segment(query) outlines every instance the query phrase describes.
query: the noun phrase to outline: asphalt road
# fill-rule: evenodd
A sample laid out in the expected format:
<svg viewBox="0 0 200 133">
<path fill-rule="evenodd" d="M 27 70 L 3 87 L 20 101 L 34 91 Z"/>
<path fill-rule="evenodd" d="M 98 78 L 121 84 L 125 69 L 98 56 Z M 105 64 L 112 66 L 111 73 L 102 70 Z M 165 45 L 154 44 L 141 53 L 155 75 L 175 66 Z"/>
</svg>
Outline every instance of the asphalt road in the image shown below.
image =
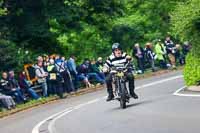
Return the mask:
<svg viewBox="0 0 200 133">
<path fill-rule="evenodd" d="M 200 121 L 200 105 L 199 107 L 200 97 L 193 97 L 192 95 L 184 96 L 173 95 L 176 91 L 184 86 L 184 82 L 180 71 L 149 78 L 136 81 L 137 92 L 139 96 L 138 100 L 131 99 L 126 109 L 120 109 L 118 101 L 105 102 L 106 90 L 104 90 L 80 96 L 62 100 L 35 108 L 27 111 L 21 112 L 6 118 L 0 119 L 0 133 L 191 133 L 200 133 L 200 127 L 199 125 Z"/>
</svg>

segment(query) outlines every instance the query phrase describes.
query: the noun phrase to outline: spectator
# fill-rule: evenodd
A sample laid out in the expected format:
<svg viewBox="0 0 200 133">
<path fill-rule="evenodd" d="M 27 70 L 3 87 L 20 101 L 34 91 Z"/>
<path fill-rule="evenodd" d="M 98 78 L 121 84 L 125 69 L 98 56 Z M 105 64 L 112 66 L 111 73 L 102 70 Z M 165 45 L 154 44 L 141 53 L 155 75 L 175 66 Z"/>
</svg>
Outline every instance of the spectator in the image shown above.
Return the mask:
<svg viewBox="0 0 200 133">
<path fill-rule="evenodd" d="M 166 49 L 164 45 L 161 41 L 160 39 L 159 39 L 155 47 L 155 51 L 157 56 L 157 61 L 158 59 L 161 68 L 166 69 L 167 68 L 165 54 L 166 56 Z"/>
<path fill-rule="evenodd" d="M 47 94 L 48 89 L 47 84 L 47 80 L 46 79 L 48 75 L 48 73 L 44 71 L 43 64 L 43 60 L 41 56 L 40 55 L 37 59 L 38 61 L 36 66 L 35 67 L 35 73 L 37 78 L 37 82 L 42 85 L 43 92 L 43 96 L 46 97 L 47 97 L 48 93 Z"/>
<path fill-rule="evenodd" d="M 139 72 L 144 73 L 144 49 L 141 47 L 140 47 L 139 43 L 137 43 L 134 45 L 133 52 L 133 58 L 134 56 L 137 60 L 137 63 L 139 71 Z"/>
<path fill-rule="evenodd" d="M 59 72 L 58 71 L 56 65 L 55 67 L 55 63 L 53 59 L 50 59 L 50 63 L 48 67 L 47 66 L 47 70 L 49 74 L 48 78 L 49 88 L 48 87 L 49 91 L 49 94 L 54 94 L 52 95 L 56 94 L 61 98 L 63 98 L 63 91 L 62 82 L 62 78 Z"/>
<path fill-rule="evenodd" d="M 78 73 L 76 69 L 76 65 L 75 60 L 76 59 L 74 55 L 71 55 L 68 61 L 67 62 L 67 66 L 71 75 L 72 76 L 75 89 L 76 90 L 78 90 Z"/>
<path fill-rule="evenodd" d="M 57 55 L 55 60 L 55 64 L 57 68 L 57 69 L 61 76 L 64 80 L 64 90 L 68 93 L 69 93 L 75 90 L 74 87 L 72 79 L 69 71 L 66 66 L 67 66 L 65 60 L 65 58 L 63 58 L 61 59 L 59 55 Z"/>
<path fill-rule="evenodd" d="M 156 56 L 154 52 L 153 51 L 152 47 L 152 43 L 146 43 L 145 48 L 144 52 L 145 50 L 145 57 L 146 61 L 150 64 L 153 72 L 155 71 L 155 60 Z"/>
<path fill-rule="evenodd" d="M 2 105 L 4 107 L 9 110 L 16 107 L 16 104 L 11 96 L 9 96 L 3 95 L 0 91 L 0 102 Z"/>
<path fill-rule="evenodd" d="M 187 41 L 183 43 L 182 49 L 184 64 L 185 62 L 185 60 L 187 55 L 190 51 L 191 50 L 191 46 L 189 42 Z"/>
<path fill-rule="evenodd" d="M 172 66 L 172 68 L 176 68 L 176 62 L 175 58 L 176 48 L 173 42 L 170 38 L 171 37 L 167 37 L 165 41 L 165 44 L 167 53 L 170 63 Z"/>
<path fill-rule="evenodd" d="M 47 67 L 49 64 L 49 56 L 48 55 L 44 55 L 43 58 L 43 68 L 46 72 L 47 71 Z"/>
<path fill-rule="evenodd" d="M 97 68 L 96 61 L 94 60 L 95 59 L 91 60 L 89 68 L 91 70 L 88 70 L 92 73 L 94 73 L 98 74 L 99 77 L 103 80 L 105 80 L 105 76 L 103 72 L 102 73 L 98 67 Z"/>
<path fill-rule="evenodd" d="M 22 90 L 24 90 L 24 92 L 29 94 L 32 98 L 37 100 L 37 99 L 41 98 L 39 96 L 31 86 L 32 86 L 32 82 L 27 80 L 26 76 L 24 71 L 22 71 L 19 76 L 19 85 Z"/>
<path fill-rule="evenodd" d="M 12 70 L 10 71 L 9 72 L 9 81 L 10 87 L 14 89 L 18 89 L 19 91 L 20 93 L 21 91 L 21 96 L 20 96 L 24 103 L 26 100 L 26 98 L 23 94 L 18 82 L 15 78 L 15 74 L 13 70 Z"/>
<path fill-rule="evenodd" d="M 175 59 L 177 63 L 177 60 L 180 65 L 184 65 L 185 63 L 184 62 L 183 55 L 181 51 L 181 47 L 180 44 L 176 44 L 175 48 L 176 46 Z"/>
<path fill-rule="evenodd" d="M 2 74 L 2 78 L 0 82 L 0 88 L 2 89 L 2 93 L 6 95 L 8 95 L 14 97 L 15 97 L 17 103 L 21 103 L 26 101 L 26 99 L 23 95 L 16 81 L 13 79 L 8 80 L 8 76 L 6 72 L 3 72 Z"/>
<path fill-rule="evenodd" d="M 102 57 L 98 57 L 96 64 L 96 65 L 101 73 L 102 71 L 103 73 L 103 65 L 104 65 Z"/>
<path fill-rule="evenodd" d="M 169 44 L 170 45 L 174 44 L 170 37 L 168 35 L 165 40 L 165 46 L 166 48 Z"/>
<path fill-rule="evenodd" d="M 105 82 L 105 80 L 101 79 L 97 73 L 93 72 L 92 73 L 90 67 L 90 63 L 89 59 L 85 59 L 85 61 L 81 64 L 79 72 L 81 73 L 89 79 L 94 79 L 99 83 L 104 84 Z"/>
<path fill-rule="evenodd" d="M 87 76 L 86 78 L 86 76 L 83 72 L 82 74 L 81 67 L 82 66 L 78 66 L 77 68 L 78 72 L 77 70 L 78 74 L 77 75 L 79 81 L 83 81 L 86 87 L 90 87 L 93 86 L 89 81 Z"/>
</svg>

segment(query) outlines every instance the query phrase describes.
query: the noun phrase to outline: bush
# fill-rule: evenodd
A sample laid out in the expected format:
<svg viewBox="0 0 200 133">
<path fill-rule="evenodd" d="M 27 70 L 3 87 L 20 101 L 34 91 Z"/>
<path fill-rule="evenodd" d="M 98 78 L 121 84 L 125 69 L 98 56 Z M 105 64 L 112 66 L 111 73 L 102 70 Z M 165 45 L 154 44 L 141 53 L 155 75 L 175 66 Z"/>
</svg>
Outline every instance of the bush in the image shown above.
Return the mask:
<svg viewBox="0 0 200 133">
<path fill-rule="evenodd" d="M 200 79 L 200 57 L 199 59 L 196 55 L 195 57 L 191 52 L 186 58 L 186 64 L 184 70 L 184 78 L 186 82 L 186 85 L 190 86 L 191 85 L 197 85 L 199 83 Z"/>
</svg>

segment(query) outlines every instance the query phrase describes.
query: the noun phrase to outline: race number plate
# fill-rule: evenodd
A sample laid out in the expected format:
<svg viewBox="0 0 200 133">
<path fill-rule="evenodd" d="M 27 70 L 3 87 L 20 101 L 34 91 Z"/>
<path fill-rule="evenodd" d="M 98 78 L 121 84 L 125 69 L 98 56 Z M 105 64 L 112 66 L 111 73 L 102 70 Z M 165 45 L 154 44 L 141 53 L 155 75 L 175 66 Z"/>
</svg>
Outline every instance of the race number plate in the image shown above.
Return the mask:
<svg viewBox="0 0 200 133">
<path fill-rule="evenodd" d="M 120 72 L 118 73 L 117 74 L 118 77 L 123 77 L 124 75 L 124 73 L 122 72 Z"/>
</svg>

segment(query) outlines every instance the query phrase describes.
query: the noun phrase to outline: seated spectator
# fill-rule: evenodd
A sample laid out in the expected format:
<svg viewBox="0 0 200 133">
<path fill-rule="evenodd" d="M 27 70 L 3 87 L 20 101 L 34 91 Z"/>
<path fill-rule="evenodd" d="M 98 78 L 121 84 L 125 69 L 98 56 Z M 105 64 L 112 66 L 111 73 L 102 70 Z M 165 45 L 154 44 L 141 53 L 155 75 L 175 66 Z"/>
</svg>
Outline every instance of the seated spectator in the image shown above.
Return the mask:
<svg viewBox="0 0 200 133">
<path fill-rule="evenodd" d="M 4 108 L 8 109 L 9 110 L 16 107 L 16 104 L 11 96 L 7 96 L 3 94 L 0 92 L 0 102 Z"/>
<path fill-rule="evenodd" d="M 2 89 L 2 93 L 6 95 L 10 95 L 9 96 L 15 97 L 17 103 L 21 103 L 26 101 L 26 99 L 23 95 L 18 85 L 17 81 L 14 80 L 16 79 L 11 78 L 9 81 L 8 76 L 6 72 L 3 72 L 2 75 L 2 79 L 0 81 L 0 88 Z"/>
<path fill-rule="evenodd" d="M 150 64 L 153 72 L 155 71 L 155 58 L 156 56 L 154 52 L 153 51 L 152 47 L 152 43 L 146 43 L 144 51 L 145 53 L 145 57 L 146 61 Z"/>
<path fill-rule="evenodd" d="M 24 92 L 29 94 L 32 98 L 37 100 L 38 99 L 40 98 L 38 94 L 36 93 L 34 89 L 32 89 L 32 82 L 27 80 L 26 76 L 24 71 L 20 73 L 19 78 L 19 85 L 22 90 L 24 90 Z"/>
<path fill-rule="evenodd" d="M 141 47 L 140 47 L 139 43 L 136 43 L 133 48 L 133 58 L 134 56 L 137 60 L 137 63 L 139 71 L 139 72 L 144 73 L 144 49 Z"/>
<path fill-rule="evenodd" d="M 92 87 L 93 86 L 88 79 L 88 78 L 85 74 L 81 72 L 81 66 L 77 66 L 77 70 L 78 74 L 77 75 L 78 81 L 83 81 L 83 83 L 84 83 L 86 87 Z"/>
<path fill-rule="evenodd" d="M 42 85 L 43 92 L 43 96 L 45 97 L 48 96 L 47 90 L 48 92 L 46 77 L 47 79 L 48 73 L 44 71 L 43 64 L 43 60 L 41 56 L 40 55 L 37 59 L 38 61 L 36 66 L 35 67 L 35 73 L 37 78 L 37 82 Z"/>
<path fill-rule="evenodd" d="M 97 73 L 99 77 L 103 80 L 105 80 L 105 76 L 103 72 L 101 71 L 99 71 L 101 70 L 97 67 L 96 62 L 95 60 L 91 60 L 90 66 L 89 67 L 89 71 L 92 73 Z"/>
<path fill-rule="evenodd" d="M 60 98 L 63 98 L 63 91 L 62 82 L 62 78 L 59 72 L 58 71 L 56 65 L 55 67 L 55 63 L 53 59 L 50 59 L 50 63 L 47 68 L 48 74 L 49 72 L 48 80 L 49 86 L 48 91 L 49 89 L 49 94 L 53 94 L 53 95 L 57 94 Z"/>
<path fill-rule="evenodd" d="M 88 59 L 84 59 L 86 60 L 80 65 L 79 72 L 80 74 L 85 76 L 89 79 L 94 79 L 99 83 L 104 84 L 105 82 L 105 80 L 100 78 L 98 74 L 94 72 L 90 72 L 90 61 Z"/>
</svg>

